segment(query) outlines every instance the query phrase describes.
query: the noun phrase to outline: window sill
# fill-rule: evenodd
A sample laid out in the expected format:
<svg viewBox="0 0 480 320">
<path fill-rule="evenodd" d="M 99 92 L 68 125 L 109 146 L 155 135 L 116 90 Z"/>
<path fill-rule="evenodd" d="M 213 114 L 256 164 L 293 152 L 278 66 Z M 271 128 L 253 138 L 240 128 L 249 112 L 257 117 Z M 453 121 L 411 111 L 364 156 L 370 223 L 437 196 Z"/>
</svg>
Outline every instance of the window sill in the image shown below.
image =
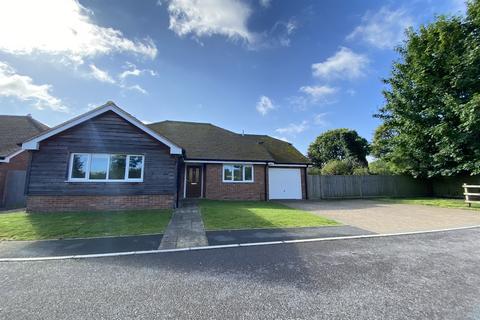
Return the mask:
<svg viewBox="0 0 480 320">
<path fill-rule="evenodd" d="M 222 182 L 228 184 L 251 184 L 255 182 L 253 181 L 227 181 L 223 180 Z"/>
<path fill-rule="evenodd" d="M 100 183 L 104 184 L 111 183 L 143 183 L 143 180 L 67 180 L 63 182 L 70 183 Z"/>
</svg>

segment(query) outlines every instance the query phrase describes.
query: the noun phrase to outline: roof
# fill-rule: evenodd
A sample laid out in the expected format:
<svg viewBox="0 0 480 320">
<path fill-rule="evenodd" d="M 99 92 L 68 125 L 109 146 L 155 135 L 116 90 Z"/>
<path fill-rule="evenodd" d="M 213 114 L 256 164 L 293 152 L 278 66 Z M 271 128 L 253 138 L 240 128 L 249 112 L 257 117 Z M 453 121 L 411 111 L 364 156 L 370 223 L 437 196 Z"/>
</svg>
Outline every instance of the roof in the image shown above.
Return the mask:
<svg viewBox="0 0 480 320">
<path fill-rule="evenodd" d="M 153 130 L 173 141 L 184 149 L 186 159 L 191 160 L 253 161 L 272 162 L 283 164 L 308 164 L 309 160 L 289 143 L 264 135 L 259 135 L 239 134 L 208 123 L 185 122 L 179 121 L 163 121 L 147 125 Z"/>
<path fill-rule="evenodd" d="M 177 145 L 157 132 L 152 130 L 140 121 L 122 109 L 115 105 L 115 103 L 108 101 L 107 103 L 78 116 L 61 124 L 39 134 L 23 142 L 22 147 L 23 149 L 32 150 L 38 150 L 39 146 L 39 142 L 75 126 L 88 120 L 110 111 L 113 112 L 128 122 L 169 147 L 171 154 L 182 154 L 182 149 Z"/>
<path fill-rule="evenodd" d="M 34 119 L 30 115 L 24 116 L 0 115 L 0 158 L 5 158 L 14 154 L 21 150 L 20 144 L 25 140 L 42 132 L 48 129 L 48 126 Z"/>
</svg>

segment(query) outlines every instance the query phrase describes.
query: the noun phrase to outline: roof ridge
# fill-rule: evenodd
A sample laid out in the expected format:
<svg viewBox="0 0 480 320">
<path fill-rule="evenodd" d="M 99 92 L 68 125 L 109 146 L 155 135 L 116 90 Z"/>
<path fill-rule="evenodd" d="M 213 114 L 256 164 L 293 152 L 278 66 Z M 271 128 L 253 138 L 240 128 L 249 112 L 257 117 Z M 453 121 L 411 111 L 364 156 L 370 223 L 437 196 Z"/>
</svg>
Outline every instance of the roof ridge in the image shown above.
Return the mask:
<svg viewBox="0 0 480 320">
<path fill-rule="evenodd" d="M 193 124 L 197 124 L 210 125 L 214 126 L 213 124 L 206 122 L 198 122 L 192 121 L 174 120 L 165 120 L 161 121 L 155 122 L 148 124 L 150 125 L 162 123 L 169 122 L 186 123 Z"/>
<path fill-rule="evenodd" d="M 39 121 L 35 119 L 30 115 L 27 115 L 28 120 L 29 120 L 36 129 L 40 132 L 42 132 L 49 129 L 49 126 L 46 125 Z"/>
</svg>

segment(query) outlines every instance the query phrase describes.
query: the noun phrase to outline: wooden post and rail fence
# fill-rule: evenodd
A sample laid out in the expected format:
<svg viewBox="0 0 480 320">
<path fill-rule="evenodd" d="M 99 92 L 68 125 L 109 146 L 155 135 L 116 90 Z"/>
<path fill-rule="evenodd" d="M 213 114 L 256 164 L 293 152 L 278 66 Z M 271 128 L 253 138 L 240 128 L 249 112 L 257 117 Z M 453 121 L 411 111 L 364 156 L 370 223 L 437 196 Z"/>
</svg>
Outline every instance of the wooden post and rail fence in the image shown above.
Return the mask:
<svg viewBox="0 0 480 320">
<path fill-rule="evenodd" d="M 469 204 L 468 205 L 470 208 L 472 203 L 480 203 L 480 185 L 471 185 L 463 184 L 462 186 L 464 189 L 465 202 Z"/>
</svg>

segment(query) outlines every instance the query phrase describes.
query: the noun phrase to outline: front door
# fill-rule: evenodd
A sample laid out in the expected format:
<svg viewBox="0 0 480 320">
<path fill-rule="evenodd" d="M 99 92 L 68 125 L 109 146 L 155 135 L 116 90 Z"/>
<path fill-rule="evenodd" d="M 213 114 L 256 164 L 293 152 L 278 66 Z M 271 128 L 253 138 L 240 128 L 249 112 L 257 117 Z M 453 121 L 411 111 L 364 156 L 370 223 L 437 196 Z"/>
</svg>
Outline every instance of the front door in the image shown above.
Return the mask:
<svg viewBox="0 0 480 320">
<path fill-rule="evenodd" d="M 201 178 L 202 171 L 200 166 L 187 166 L 186 189 L 186 197 L 189 198 L 200 198 L 201 196 L 201 189 L 202 185 L 201 181 L 202 177 Z"/>
</svg>

